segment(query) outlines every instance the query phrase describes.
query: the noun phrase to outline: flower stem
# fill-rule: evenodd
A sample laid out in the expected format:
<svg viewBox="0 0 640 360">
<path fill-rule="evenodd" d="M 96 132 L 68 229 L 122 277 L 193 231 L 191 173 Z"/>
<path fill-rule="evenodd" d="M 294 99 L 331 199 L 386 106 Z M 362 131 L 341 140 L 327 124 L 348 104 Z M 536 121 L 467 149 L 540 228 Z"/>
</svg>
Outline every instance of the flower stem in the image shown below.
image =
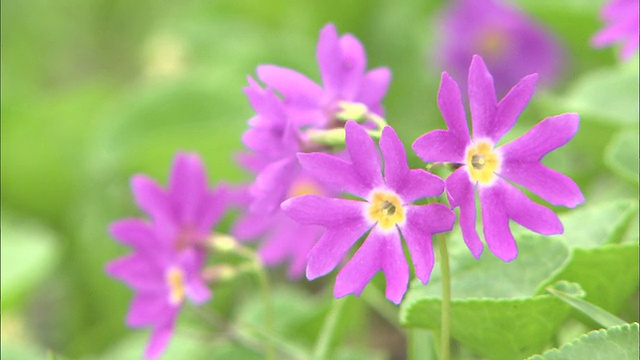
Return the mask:
<svg viewBox="0 0 640 360">
<path fill-rule="evenodd" d="M 329 351 L 330 346 L 338 321 L 346 300 L 342 299 L 334 299 L 330 310 L 324 322 L 313 351 L 313 359 L 318 360 L 326 359 Z"/>
<path fill-rule="evenodd" d="M 441 345 L 440 360 L 449 360 L 450 356 L 450 339 L 451 307 L 451 291 L 450 276 L 449 257 L 446 243 L 447 239 L 446 235 L 438 235 L 437 240 L 440 253 L 441 272 L 442 282 L 442 294 L 441 317 L 441 332 L 440 336 L 441 340 Z"/>
<path fill-rule="evenodd" d="M 256 273 L 261 286 L 265 315 L 265 333 L 270 334 L 275 334 L 275 325 L 273 311 L 273 306 L 267 272 L 259 259 L 256 256 L 255 260 L 256 266 Z M 266 360 L 276 360 L 276 355 L 275 348 L 271 339 L 266 339 Z"/>
</svg>

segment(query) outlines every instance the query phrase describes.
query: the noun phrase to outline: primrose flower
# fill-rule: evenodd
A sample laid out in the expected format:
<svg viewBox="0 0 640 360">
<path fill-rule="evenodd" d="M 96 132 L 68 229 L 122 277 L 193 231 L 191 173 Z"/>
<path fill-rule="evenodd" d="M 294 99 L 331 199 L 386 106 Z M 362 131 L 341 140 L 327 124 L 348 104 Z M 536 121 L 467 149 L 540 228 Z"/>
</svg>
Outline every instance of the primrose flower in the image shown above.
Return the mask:
<svg viewBox="0 0 640 360">
<path fill-rule="evenodd" d="M 199 156 L 193 153 L 178 152 L 174 159 L 169 182 L 169 188 L 165 191 L 155 181 L 144 175 L 137 175 L 132 178 L 132 189 L 136 202 L 140 208 L 149 214 L 154 221 L 168 224 L 176 229 L 176 235 L 173 240 L 175 248 L 181 249 L 192 247 L 198 247 L 210 233 L 212 227 L 221 217 L 225 208 L 225 196 L 223 189 L 209 190 L 204 166 Z"/>
<path fill-rule="evenodd" d="M 484 58 L 494 77 L 497 92 L 501 95 L 505 94 L 511 86 L 524 76 L 535 72 L 539 74 L 541 83 L 552 86 L 560 72 L 564 61 L 562 50 L 556 39 L 541 25 L 516 8 L 501 3 L 497 0 L 455 0 L 440 16 L 437 58 L 438 67 L 448 71 L 456 78 L 465 78 L 468 65 L 473 55 L 478 54 Z M 463 82 L 463 88 L 467 85 Z"/>
<path fill-rule="evenodd" d="M 470 135 L 458 85 L 447 73 L 443 72 L 438 98 L 438 105 L 449 130 L 437 130 L 424 134 L 414 142 L 413 149 L 424 162 L 440 162 L 453 163 L 462 165 L 446 179 L 447 195 L 452 206 L 460 208 L 459 222 L 464 240 L 475 258 L 480 256 L 483 246 L 476 230 L 475 188 L 479 195 L 484 237 L 489 248 L 496 256 L 505 261 L 513 260 L 517 255 L 517 247 L 509 226 L 509 219 L 535 232 L 545 235 L 559 234 L 563 232 L 563 226 L 553 211 L 532 201 L 520 190 L 510 183 L 519 184 L 553 205 L 573 207 L 585 201 L 579 188 L 570 178 L 543 165 L 540 161 L 546 154 L 568 142 L 578 130 L 579 118 L 577 114 L 568 113 L 546 118 L 522 136 L 502 146 L 496 146 L 499 141 L 513 126 L 533 94 L 536 78 L 535 74 L 524 77 L 500 102 L 496 101 L 492 78 L 480 56 L 474 56 L 469 71 L 468 88 L 472 122 L 473 136 Z"/>
<path fill-rule="evenodd" d="M 346 146 L 352 162 L 346 161 L 339 157 L 323 153 L 298 154 L 298 158 L 304 170 L 316 180 L 334 185 L 360 199 L 347 199 L 308 195 L 292 198 L 282 203 L 282 208 L 290 217 L 304 225 L 317 225 L 325 227 L 326 231 L 309 253 L 306 273 L 310 280 L 326 274 L 335 268 L 358 239 L 367 234 L 363 244 L 337 275 L 334 291 L 336 298 L 352 293 L 358 296 L 377 271 L 383 270 L 387 282 L 386 297 L 396 304 L 400 302 L 407 288 L 409 277 L 409 270 L 401 242 L 401 235 L 405 239 L 414 264 L 417 277 L 424 283 L 428 282 L 434 261 L 431 238 L 433 234 L 451 230 L 456 215 L 443 204 L 418 205 L 412 204 L 418 199 L 437 196 L 443 192 L 444 186 L 442 179 L 421 169 L 410 170 L 407 164 L 404 148 L 393 129 L 387 126 L 382 131 L 380 146 L 384 159 L 384 178 L 378 150 L 365 128 L 350 120 L 346 125 Z"/>
<path fill-rule="evenodd" d="M 591 40 L 593 46 L 598 47 L 603 47 L 618 42 L 623 43 L 620 53 L 621 59 L 628 60 L 637 52 L 639 41 L 639 0 L 611 0 L 601 9 L 601 17 L 607 24 L 604 29 L 598 32 Z"/>
<path fill-rule="evenodd" d="M 298 279 L 304 274 L 307 258 L 307 254 L 323 233 L 323 229 L 317 226 L 309 225 L 302 225 L 294 221 L 279 208 L 275 212 L 266 214 L 258 212 L 245 211 L 234 225 L 231 232 L 239 241 L 246 242 L 261 238 L 258 255 L 263 263 L 268 266 L 274 266 L 289 262 L 288 275 L 291 279 Z M 324 195 L 333 193 L 329 190 L 306 176 L 300 169 L 299 174 L 295 178 L 285 199 L 290 197 L 308 194 Z M 248 191 L 244 191 L 244 196 L 237 196 L 236 206 L 246 210 L 253 199 Z"/>
<path fill-rule="evenodd" d="M 133 247 L 135 252 L 107 263 L 106 270 L 108 274 L 123 281 L 135 290 L 135 295 L 126 318 L 127 325 L 131 327 L 152 327 L 152 333 L 145 352 L 145 359 L 158 359 L 165 349 L 172 335 L 176 319 L 182 305 L 187 299 L 196 304 L 202 304 L 210 298 L 211 294 L 200 274 L 205 259 L 193 249 L 178 251 L 174 248 L 175 228 L 169 224 L 152 224 L 136 219 L 126 219 L 114 223 L 110 228 L 111 235 L 125 244 Z"/>
<path fill-rule="evenodd" d="M 364 109 L 364 113 L 355 116 L 364 116 L 366 112 L 382 116 L 383 108 L 380 103 L 388 88 L 391 76 L 390 71 L 383 67 L 366 72 L 366 55 L 362 45 L 351 33 L 339 37 L 336 28 L 333 24 L 328 24 L 321 30 L 317 48 L 317 58 L 321 72 L 322 86 L 315 83 L 307 77 L 293 70 L 273 65 L 263 65 L 258 67 L 257 72 L 259 79 L 282 95 L 288 115 L 296 125 L 321 129 L 342 127 L 343 122 L 338 120 L 339 114 L 344 113 L 345 107 L 355 106 Z"/>
</svg>

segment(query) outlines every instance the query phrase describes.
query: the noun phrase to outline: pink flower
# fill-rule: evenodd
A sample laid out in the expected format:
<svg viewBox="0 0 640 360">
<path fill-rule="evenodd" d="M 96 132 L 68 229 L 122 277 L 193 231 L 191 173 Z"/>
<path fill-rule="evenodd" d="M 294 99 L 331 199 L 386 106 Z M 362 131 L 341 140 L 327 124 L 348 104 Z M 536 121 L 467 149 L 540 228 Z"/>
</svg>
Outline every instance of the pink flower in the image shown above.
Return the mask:
<svg viewBox="0 0 640 360">
<path fill-rule="evenodd" d="M 146 359 L 158 359 L 165 349 L 172 335 L 176 319 L 182 305 L 187 299 L 196 304 L 202 304 L 210 298 L 211 294 L 200 274 L 200 270 L 204 264 L 204 258 L 193 249 L 177 251 L 174 246 L 176 234 L 172 226 L 153 225 L 137 219 L 125 219 L 112 224 L 110 228 L 110 234 L 121 242 L 134 248 L 134 252 L 110 262 L 105 268 L 108 274 L 123 281 L 136 292 L 125 321 L 129 327 L 149 327 L 153 329 L 145 353 Z"/>
<path fill-rule="evenodd" d="M 521 185 L 552 204 L 573 207 L 585 201 L 579 188 L 570 178 L 543 165 L 540 161 L 546 154 L 568 142 L 577 133 L 579 122 L 578 115 L 569 113 L 546 118 L 524 135 L 504 145 L 496 147 L 497 143 L 514 125 L 533 94 L 537 74 L 526 76 L 499 102 L 497 102 L 492 77 L 480 56 L 474 56 L 469 71 L 468 85 L 472 122 L 473 136 L 470 135 L 458 85 L 447 73 L 443 73 L 438 98 L 438 104 L 449 130 L 437 130 L 424 134 L 414 142 L 413 149 L 424 162 L 444 162 L 462 165 L 446 179 L 447 195 L 452 206 L 460 208 L 459 220 L 464 240 L 474 256 L 479 257 L 484 247 L 476 230 L 476 213 L 475 192 L 479 194 L 484 237 L 490 250 L 503 261 L 510 261 L 517 257 L 517 246 L 509 227 L 509 219 L 535 232 L 546 235 L 559 234 L 563 232 L 562 224 L 553 211 L 531 200 L 510 182 Z"/>
<path fill-rule="evenodd" d="M 607 25 L 595 35 L 591 40 L 593 46 L 598 47 L 604 47 L 620 41 L 623 45 L 620 51 L 620 56 L 625 60 L 629 60 L 635 53 L 638 48 L 639 40 L 639 0 L 611 0 L 607 5 L 602 8 L 601 16 Z"/>
<path fill-rule="evenodd" d="M 296 221 L 306 225 L 324 226 L 327 230 L 308 254 L 307 277 L 313 279 L 326 274 L 335 268 L 350 249 L 363 235 L 367 238 L 352 258 L 337 274 L 334 293 L 337 298 L 351 293 L 359 295 L 376 272 L 383 270 L 387 282 L 386 297 L 398 305 L 406 291 L 409 278 L 409 268 L 402 248 L 401 235 L 405 239 L 412 257 L 417 277 L 424 283 L 428 282 L 433 267 L 434 257 L 431 240 L 433 234 L 448 231 L 453 227 L 455 215 L 443 204 L 415 205 L 416 200 L 441 194 L 444 188 L 442 179 L 421 169 L 410 170 L 407 164 L 404 148 L 393 129 L 387 126 L 383 129 L 380 144 L 384 160 L 384 174 L 378 150 L 365 129 L 353 121 L 346 123 L 346 146 L 352 162 L 347 162 L 339 157 L 322 153 L 298 154 L 299 160 L 303 168 L 317 181 L 334 185 L 359 199 L 346 199 L 309 195 L 291 198 L 282 204 L 283 210 Z"/>
</svg>

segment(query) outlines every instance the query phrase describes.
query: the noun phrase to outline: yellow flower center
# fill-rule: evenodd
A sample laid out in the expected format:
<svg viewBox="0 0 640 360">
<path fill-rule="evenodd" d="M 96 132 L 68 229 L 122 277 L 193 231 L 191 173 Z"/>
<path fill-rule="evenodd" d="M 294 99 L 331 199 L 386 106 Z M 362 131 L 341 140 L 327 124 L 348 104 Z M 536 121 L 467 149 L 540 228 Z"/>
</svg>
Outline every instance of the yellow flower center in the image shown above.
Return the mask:
<svg viewBox="0 0 640 360">
<path fill-rule="evenodd" d="M 385 230 L 389 230 L 396 224 L 402 224 L 405 220 L 405 210 L 399 197 L 394 193 L 388 192 L 377 191 L 373 193 L 368 210 L 368 214 L 370 218 L 378 223 L 378 226 Z"/>
<path fill-rule="evenodd" d="M 485 31 L 480 35 L 478 40 L 479 44 L 480 51 L 482 55 L 486 57 L 497 58 L 503 55 L 507 49 L 507 46 L 509 42 L 508 34 L 504 30 L 498 29 L 490 29 Z"/>
<path fill-rule="evenodd" d="M 170 290 L 170 302 L 175 305 L 180 304 L 184 300 L 185 296 L 184 272 L 180 269 L 176 267 L 171 267 L 166 275 L 166 280 Z"/>
<path fill-rule="evenodd" d="M 488 184 L 492 182 L 495 176 L 494 172 L 498 170 L 500 164 L 500 160 L 498 154 L 494 152 L 491 144 L 486 141 L 479 141 L 479 142 L 469 147 L 466 152 L 466 163 L 469 174 L 472 181 L 484 184 Z"/>
<path fill-rule="evenodd" d="M 307 195 L 323 195 L 323 192 L 316 182 L 308 179 L 297 179 L 292 185 L 289 190 L 288 198 L 293 197 Z"/>
</svg>

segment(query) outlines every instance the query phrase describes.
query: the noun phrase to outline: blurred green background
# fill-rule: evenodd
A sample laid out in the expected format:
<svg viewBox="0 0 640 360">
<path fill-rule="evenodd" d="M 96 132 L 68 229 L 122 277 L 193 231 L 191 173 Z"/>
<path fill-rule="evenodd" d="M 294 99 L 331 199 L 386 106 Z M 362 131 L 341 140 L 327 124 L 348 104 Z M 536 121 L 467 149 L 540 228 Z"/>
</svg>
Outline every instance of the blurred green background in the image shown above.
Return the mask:
<svg viewBox="0 0 640 360">
<path fill-rule="evenodd" d="M 104 275 L 104 263 L 128 251 L 109 238 L 105 228 L 117 218 L 140 215 L 130 196 L 128 180 L 133 173 L 147 173 L 164 184 L 173 154 L 178 150 L 197 150 L 207 163 L 210 182 L 250 180 L 233 159 L 242 148 L 240 137 L 252 112 L 241 90 L 258 64 L 273 63 L 295 69 L 319 80 L 314 48 L 319 30 L 326 22 L 334 22 L 341 33 L 352 32 L 365 44 L 370 67 L 389 66 L 394 76 L 385 102 L 388 122 L 395 126 L 406 147 L 421 133 L 444 126 L 435 104 L 440 72 L 428 64 L 436 34 L 433 26 L 444 1 L 399 2 L 388 0 L 352 1 L 236 1 L 5 0 L 2 4 L 2 353 L 9 359 L 42 358 L 48 349 L 61 357 L 84 358 L 136 358 L 140 353 L 147 333 L 125 329 L 124 316 L 132 293 L 126 287 Z M 603 1 L 549 1 L 523 0 L 516 3 L 556 33 L 568 50 L 570 62 L 563 80 L 556 88 L 538 91 L 515 131 L 521 133 L 544 117 L 571 110 L 582 115 L 581 131 L 569 145 L 548 158 L 548 163 L 577 180 L 590 202 L 638 197 L 638 61 L 619 65 L 615 49 L 591 50 L 588 40 L 601 26 L 597 14 Z M 294 322 L 308 324 L 307 335 L 311 342 L 327 307 L 317 290 L 331 281 L 317 285 L 279 285 L 294 294 L 283 296 L 283 307 L 298 298 Z M 231 318 L 237 302 L 245 304 L 257 295 L 252 280 L 242 278 L 218 288 L 213 306 Z M 355 309 L 351 328 L 363 333 L 348 338 L 366 349 L 381 337 L 358 326 L 369 318 Z M 188 358 L 205 353 L 187 340 Z M 393 344 L 382 344 L 382 353 L 398 354 Z M 227 351 L 227 344 L 218 344 L 216 351 Z M 410 161 L 420 166 L 415 156 Z"/>
</svg>

